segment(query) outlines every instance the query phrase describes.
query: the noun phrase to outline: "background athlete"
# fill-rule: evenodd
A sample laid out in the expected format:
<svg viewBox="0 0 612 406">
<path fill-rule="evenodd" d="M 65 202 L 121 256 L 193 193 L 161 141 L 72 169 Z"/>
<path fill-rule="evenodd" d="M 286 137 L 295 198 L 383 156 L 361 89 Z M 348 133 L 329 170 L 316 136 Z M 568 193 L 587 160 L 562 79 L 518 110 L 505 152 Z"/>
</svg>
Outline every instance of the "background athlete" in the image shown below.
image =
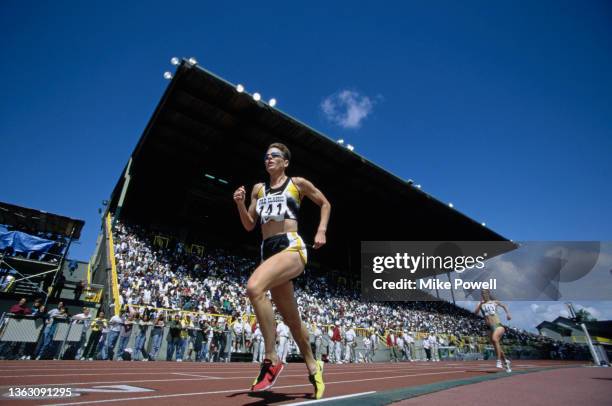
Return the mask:
<svg viewBox="0 0 612 406">
<path fill-rule="evenodd" d="M 234 196 L 242 224 L 247 231 L 252 231 L 260 219 L 263 241 L 261 247 L 262 262 L 253 273 L 247 282 L 247 293 L 255 311 L 265 343 L 265 356 L 260 373 L 253 383 L 251 391 L 263 391 L 272 387 L 284 367 L 275 350 L 275 338 L 276 328 L 272 305 L 266 294 L 269 291 L 278 310 L 281 314 L 299 348 L 308 369 L 310 382 L 314 385 L 314 396 L 317 400 L 322 397 L 325 388 L 322 375 L 323 363 L 314 359 L 309 342 L 307 327 L 302 323 L 295 299 L 292 280 L 299 276 L 304 270 L 307 259 L 306 245 L 298 234 L 298 215 L 303 195 L 307 197 L 320 207 L 320 221 L 314 240 L 313 248 L 317 249 L 326 243 L 326 233 L 331 207 L 324 195 L 307 179 L 296 177 L 290 178 L 285 173 L 291 158 L 289 149 L 284 144 L 274 143 L 269 146 L 264 158 L 265 168 L 269 175 L 269 183 L 258 183 L 252 188 L 250 204 L 247 209 L 245 202 L 246 190 L 243 185 L 235 191 Z"/>
<path fill-rule="evenodd" d="M 506 314 L 507 320 L 511 320 L 511 316 L 506 305 L 496 300 L 492 300 L 489 290 L 482 290 L 482 299 L 475 310 L 475 314 L 482 313 L 490 329 L 490 340 L 494 347 L 497 358 L 496 368 L 505 368 L 507 372 L 511 372 L 511 361 L 506 357 L 501 345 L 501 339 L 505 332 L 505 328 L 501 324 L 497 311 L 497 307 L 503 308 Z"/>
</svg>

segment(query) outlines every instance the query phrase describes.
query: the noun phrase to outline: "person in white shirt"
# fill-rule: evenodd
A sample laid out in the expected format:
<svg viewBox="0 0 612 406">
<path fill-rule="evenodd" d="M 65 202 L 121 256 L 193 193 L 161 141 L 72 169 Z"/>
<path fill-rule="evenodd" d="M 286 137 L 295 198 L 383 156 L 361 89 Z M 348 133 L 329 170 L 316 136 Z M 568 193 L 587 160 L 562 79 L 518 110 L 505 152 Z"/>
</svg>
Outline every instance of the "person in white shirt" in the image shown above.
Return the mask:
<svg viewBox="0 0 612 406">
<path fill-rule="evenodd" d="M 149 305 L 151 301 L 151 291 L 149 288 L 145 288 L 144 290 L 144 294 L 143 298 L 144 304 Z"/>
<path fill-rule="evenodd" d="M 243 322 L 244 337 L 245 345 L 245 349 L 248 353 L 249 352 L 251 351 L 252 341 L 252 330 L 251 325 L 248 321 L 248 318 L 247 321 Z"/>
<path fill-rule="evenodd" d="M 323 334 L 320 328 L 315 323 L 313 334 L 314 338 L 315 350 L 315 359 L 317 360 L 321 360 L 322 358 L 322 338 Z"/>
<path fill-rule="evenodd" d="M 328 361 L 331 363 L 335 363 L 336 362 L 335 357 L 335 344 L 332 340 L 333 334 L 333 328 L 334 327 L 330 326 L 327 333 L 329 338 L 328 339 L 327 343 L 328 343 L 327 353 L 328 357 Z"/>
<path fill-rule="evenodd" d="M 371 351 L 372 344 L 370 338 L 366 335 L 363 340 L 364 351 L 365 353 L 363 357 L 364 363 L 371 363 L 372 361 L 372 349 Z"/>
<path fill-rule="evenodd" d="M 350 363 L 355 361 L 355 357 L 354 351 L 356 343 L 356 333 L 352 327 L 351 323 L 347 323 L 346 328 L 345 335 L 344 333 L 345 339 L 345 354 L 344 363 Z"/>
<path fill-rule="evenodd" d="M 244 328 L 243 323 L 241 319 L 237 319 L 233 324 L 234 340 L 233 346 L 234 350 L 234 352 L 241 352 L 243 347 L 243 338 L 244 340 L 243 334 Z"/>
<path fill-rule="evenodd" d="M 432 333 L 429 334 L 428 341 L 430 342 L 431 356 L 432 361 L 436 362 L 440 361 L 438 348 L 439 348 L 438 342 L 436 336 Z"/>
<path fill-rule="evenodd" d="M 405 340 L 404 340 L 402 332 L 399 332 L 396 341 L 396 345 L 399 351 L 400 358 L 400 362 L 406 359 L 405 352 Z"/>
<path fill-rule="evenodd" d="M 265 354 L 265 348 L 262 333 L 259 327 L 258 323 L 253 334 L 253 363 L 259 363 L 263 362 L 264 352 Z"/>
<path fill-rule="evenodd" d="M 288 347 L 289 329 L 282 319 L 278 323 L 276 333 L 277 331 L 277 338 L 278 342 L 277 353 L 281 362 L 284 364 L 287 364 L 286 358 L 288 353 Z"/>
<path fill-rule="evenodd" d="M 72 317 L 73 325 L 79 324 L 83 326 L 82 328 L 81 339 L 78 344 L 79 347 L 76 355 L 76 359 L 80 359 L 87 343 L 86 337 L 91 323 L 91 317 L 89 308 L 83 307 L 82 312 Z"/>
<path fill-rule="evenodd" d="M 423 349 L 424 349 L 426 355 L 426 359 L 427 361 L 431 361 L 431 342 L 429 339 L 429 337 L 424 337 L 422 340 Z"/>
<path fill-rule="evenodd" d="M 113 315 L 109 321 L 109 331 L 106 339 L 105 354 L 107 359 L 113 360 L 114 356 L 114 350 L 120 334 L 122 326 L 124 322 L 122 318 L 118 315 Z"/>
<path fill-rule="evenodd" d="M 414 343 L 414 339 L 411 333 L 409 332 L 408 332 L 405 337 L 406 341 L 406 351 L 409 361 L 413 363 L 415 355 Z"/>
<path fill-rule="evenodd" d="M 375 352 L 378 348 L 378 337 L 374 328 L 371 328 L 370 340 L 371 346 L 371 351 L 370 356 L 371 354 L 371 361 L 369 362 L 373 362 L 373 358 L 375 354 Z"/>
</svg>

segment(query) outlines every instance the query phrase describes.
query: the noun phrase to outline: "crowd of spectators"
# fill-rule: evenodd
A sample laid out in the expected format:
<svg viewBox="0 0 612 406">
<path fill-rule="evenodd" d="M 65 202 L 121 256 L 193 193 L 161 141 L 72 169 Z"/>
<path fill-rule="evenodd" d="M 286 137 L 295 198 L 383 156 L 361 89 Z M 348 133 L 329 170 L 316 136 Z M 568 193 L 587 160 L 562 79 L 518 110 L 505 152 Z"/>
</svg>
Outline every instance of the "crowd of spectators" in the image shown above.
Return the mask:
<svg viewBox="0 0 612 406">
<path fill-rule="evenodd" d="M 121 313 L 107 319 L 101 310 L 94 319 L 86 308 L 79 314 L 70 317 L 63 304 L 47 312 L 38 301 L 31 311 L 22 301 L 10 309 L 11 313 L 26 315 L 31 313 L 46 320 L 39 342 L 11 349 L 11 353 L 26 358 L 52 358 L 58 354 L 59 349 L 52 339 L 60 319 L 84 325 L 81 342 L 71 344 L 67 351 L 70 357 L 81 359 L 150 360 L 160 359 L 229 362 L 232 352 L 252 352 L 254 361 L 261 357 L 263 344 L 245 289 L 248 277 L 258 263 L 258 258 L 230 254 L 224 250 L 207 247 L 204 251 L 190 252 L 181 242 L 171 246 L 168 238 L 161 238 L 141 227 L 116 223 L 113 231 Z M 371 360 L 374 350 L 380 346 L 389 348 L 393 359 L 414 359 L 414 339 L 420 339 L 428 358 L 434 360 L 440 346 L 464 347 L 468 351 L 480 351 L 486 342 L 487 328 L 483 319 L 470 311 L 443 301 L 385 302 L 361 302 L 359 292 L 344 281 L 333 281 L 326 275 L 307 271 L 295 281 L 295 295 L 301 315 L 311 330 L 314 346 L 319 358 L 323 352 L 334 362 L 353 362 L 360 356 L 364 361 Z M 550 354 L 568 352 L 572 349 L 551 339 L 509 327 L 503 343 L 545 348 Z M 362 336 L 365 353 L 355 355 L 356 335 Z M 290 338 L 280 351 L 298 350 Z M 166 339 L 166 354 L 160 354 L 162 339 Z M 326 352 L 322 347 L 322 335 L 328 336 Z"/>
<path fill-rule="evenodd" d="M 235 318 L 252 315 L 252 309 L 247 298 L 245 288 L 248 277 L 258 263 L 258 258 L 249 258 L 230 254 L 220 249 L 207 249 L 203 254 L 189 253 L 181 242 L 173 246 L 155 247 L 155 233 L 151 233 L 139 226 L 129 226 L 117 223 L 114 229 L 116 261 L 118 270 L 121 300 L 122 304 L 227 315 Z M 335 283 L 326 275 L 312 275 L 307 268 L 304 276 L 295 280 L 295 293 L 300 313 L 308 325 L 326 326 L 339 322 L 341 326 L 350 325 L 359 329 L 375 330 L 381 338 L 390 330 L 405 332 L 422 333 L 459 337 L 472 336 L 486 337 L 488 330 L 483 318 L 476 315 L 471 311 L 444 301 L 384 302 L 364 302 L 360 300 L 359 292 L 345 283 Z M 504 340 L 524 345 L 541 343 L 549 339 L 509 327 Z"/>
</svg>

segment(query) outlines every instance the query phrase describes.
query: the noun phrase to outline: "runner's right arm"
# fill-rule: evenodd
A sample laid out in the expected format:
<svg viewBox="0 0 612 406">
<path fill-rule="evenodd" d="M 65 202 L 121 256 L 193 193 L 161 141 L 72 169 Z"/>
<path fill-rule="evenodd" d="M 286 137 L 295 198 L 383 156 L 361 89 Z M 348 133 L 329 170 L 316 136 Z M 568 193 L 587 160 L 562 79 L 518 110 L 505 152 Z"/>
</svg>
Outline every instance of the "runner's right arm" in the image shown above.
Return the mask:
<svg viewBox="0 0 612 406">
<path fill-rule="evenodd" d="M 245 203 L 246 191 L 244 186 L 239 187 L 234 193 L 233 198 L 237 206 L 243 227 L 248 231 L 252 231 L 256 225 L 258 217 L 256 210 L 257 195 L 262 185 L 260 182 L 253 187 L 251 194 L 251 201 L 248 210 Z"/>
</svg>

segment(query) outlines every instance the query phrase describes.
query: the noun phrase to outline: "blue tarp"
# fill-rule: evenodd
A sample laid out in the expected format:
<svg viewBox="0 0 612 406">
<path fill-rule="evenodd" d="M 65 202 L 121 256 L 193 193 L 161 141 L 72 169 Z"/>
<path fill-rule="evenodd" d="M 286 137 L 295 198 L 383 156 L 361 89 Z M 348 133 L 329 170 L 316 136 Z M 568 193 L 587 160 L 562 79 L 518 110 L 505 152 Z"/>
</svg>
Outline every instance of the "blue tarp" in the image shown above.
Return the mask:
<svg viewBox="0 0 612 406">
<path fill-rule="evenodd" d="M 4 250 L 10 246 L 14 252 L 26 253 L 28 252 L 45 253 L 56 243 L 54 241 L 41 238 L 17 231 L 5 232 L 0 231 L 0 249 Z"/>
</svg>

